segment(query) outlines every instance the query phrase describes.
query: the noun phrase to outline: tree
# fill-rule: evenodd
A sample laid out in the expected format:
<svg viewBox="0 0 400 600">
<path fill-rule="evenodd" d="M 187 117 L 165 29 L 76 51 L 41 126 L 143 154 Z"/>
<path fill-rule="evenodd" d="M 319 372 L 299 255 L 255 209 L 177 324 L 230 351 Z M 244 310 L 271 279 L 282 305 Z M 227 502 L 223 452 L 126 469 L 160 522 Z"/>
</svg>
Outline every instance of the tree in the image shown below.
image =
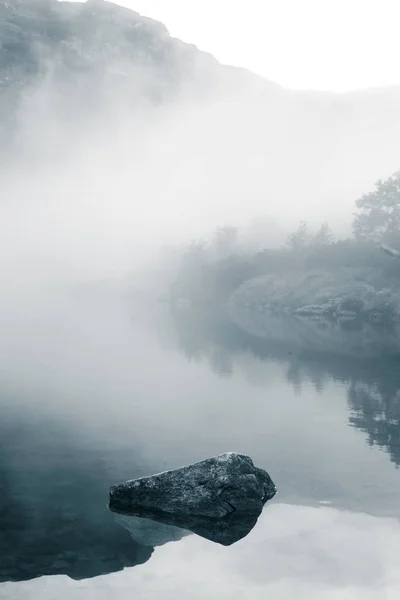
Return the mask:
<svg viewBox="0 0 400 600">
<path fill-rule="evenodd" d="M 311 242 L 314 247 L 318 248 L 331 245 L 334 241 L 334 237 L 332 231 L 327 223 L 323 223 L 312 239 Z"/>
<path fill-rule="evenodd" d="M 288 245 L 291 250 L 296 252 L 300 251 L 305 250 L 308 245 L 310 241 L 310 235 L 308 231 L 308 226 L 306 222 L 302 220 L 297 229 L 293 233 L 289 235 L 287 242 Z"/>
<path fill-rule="evenodd" d="M 180 270 L 182 275 L 191 278 L 195 278 L 199 271 L 208 263 L 206 243 L 202 240 L 193 240 L 186 248 L 183 253 L 181 260 Z"/>
<path fill-rule="evenodd" d="M 395 244 L 400 242 L 400 171 L 399 171 L 384 181 L 380 180 L 375 184 L 375 188 L 372 192 L 365 194 L 356 201 L 356 205 L 359 210 L 355 215 L 353 223 L 353 229 L 354 233 L 357 238 L 386 243 Z"/>
<path fill-rule="evenodd" d="M 235 252 L 237 246 L 238 240 L 238 231 L 236 227 L 229 226 L 225 226 L 217 229 L 215 233 L 214 238 L 212 242 L 212 247 L 215 253 L 217 259 L 222 259 L 226 258 Z"/>
</svg>

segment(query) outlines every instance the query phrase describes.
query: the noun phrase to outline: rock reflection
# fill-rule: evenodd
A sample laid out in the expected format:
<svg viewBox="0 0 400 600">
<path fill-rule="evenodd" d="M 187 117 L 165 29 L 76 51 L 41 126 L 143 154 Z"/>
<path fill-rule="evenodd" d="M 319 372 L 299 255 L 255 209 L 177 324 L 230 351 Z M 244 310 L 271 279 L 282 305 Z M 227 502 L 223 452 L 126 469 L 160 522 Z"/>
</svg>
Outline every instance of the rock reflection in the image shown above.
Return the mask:
<svg viewBox="0 0 400 600">
<path fill-rule="evenodd" d="M 223 518 L 216 519 L 194 516 L 179 516 L 165 513 L 157 515 L 153 513 L 138 510 L 138 516 L 116 515 L 116 520 L 128 530 L 136 543 L 157 546 L 163 545 L 169 542 L 176 541 L 192 533 L 216 543 L 226 546 L 232 545 L 249 534 L 256 524 L 259 515 L 250 513 L 234 513 Z"/>
<path fill-rule="evenodd" d="M 170 542 L 178 541 L 184 537 L 193 533 L 178 526 L 158 522 L 155 520 L 143 517 L 115 514 L 115 521 L 126 529 L 129 533 L 132 539 L 137 543 L 146 546 L 155 547 L 164 545 Z"/>
</svg>

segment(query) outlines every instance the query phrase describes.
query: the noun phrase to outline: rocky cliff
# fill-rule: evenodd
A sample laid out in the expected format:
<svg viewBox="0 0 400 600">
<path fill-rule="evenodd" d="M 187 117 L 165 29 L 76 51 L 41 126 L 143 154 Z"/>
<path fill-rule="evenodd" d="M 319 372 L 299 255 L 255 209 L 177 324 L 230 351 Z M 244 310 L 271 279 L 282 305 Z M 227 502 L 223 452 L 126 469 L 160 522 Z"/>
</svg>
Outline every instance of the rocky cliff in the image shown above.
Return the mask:
<svg viewBox="0 0 400 600">
<path fill-rule="evenodd" d="M 287 201 L 299 203 L 304 218 L 318 214 L 318 207 L 324 206 L 324 218 L 330 218 L 371 186 L 378 177 L 386 177 L 398 169 L 400 130 L 400 91 L 399 87 L 338 95 L 327 93 L 290 91 L 241 69 L 221 65 L 210 55 L 171 36 L 164 25 L 111 2 L 95 0 L 79 3 L 51 0 L 0 0 L 0 127 L 3 152 L 21 135 L 20 124 L 28 114 L 38 123 L 50 113 L 69 126 L 103 114 L 105 109 L 121 113 L 121 102 L 134 112 L 138 105 L 162 105 L 177 98 L 188 98 L 207 108 L 184 128 L 184 140 L 176 139 L 177 146 L 192 143 L 194 150 L 207 143 L 209 164 L 201 165 L 201 171 L 214 182 L 219 197 L 231 197 L 234 205 L 246 197 L 246 213 L 272 213 L 280 206 L 286 219 L 290 216 L 284 206 Z M 37 91 L 52 89 L 45 102 L 37 100 Z"/>
</svg>

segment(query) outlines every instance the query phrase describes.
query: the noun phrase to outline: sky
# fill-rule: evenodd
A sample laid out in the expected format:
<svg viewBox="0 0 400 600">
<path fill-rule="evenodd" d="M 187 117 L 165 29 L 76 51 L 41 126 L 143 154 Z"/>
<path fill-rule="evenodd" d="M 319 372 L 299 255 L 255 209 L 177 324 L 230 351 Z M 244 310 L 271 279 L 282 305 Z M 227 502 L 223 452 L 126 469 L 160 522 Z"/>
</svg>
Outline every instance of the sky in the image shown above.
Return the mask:
<svg viewBox="0 0 400 600">
<path fill-rule="evenodd" d="M 400 0 L 119 0 L 118 4 L 124 5 L 164 23 L 173 36 L 194 44 L 211 53 L 223 63 L 244 67 L 290 89 L 303 89 L 326 90 L 340 92 L 366 88 L 400 84 L 400 70 L 397 65 L 400 52 L 400 37 L 398 33 L 398 25 L 400 17 Z"/>
</svg>

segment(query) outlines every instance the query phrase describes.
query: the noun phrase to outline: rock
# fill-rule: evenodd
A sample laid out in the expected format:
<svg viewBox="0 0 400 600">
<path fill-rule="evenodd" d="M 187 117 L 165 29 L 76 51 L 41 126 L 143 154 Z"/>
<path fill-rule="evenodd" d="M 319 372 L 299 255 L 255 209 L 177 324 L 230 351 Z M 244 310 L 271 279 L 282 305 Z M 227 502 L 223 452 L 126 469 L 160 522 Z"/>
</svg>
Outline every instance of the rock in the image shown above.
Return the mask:
<svg viewBox="0 0 400 600">
<path fill-rule="evenodd" d="M 293 310 L 293 315 L 304 316 L 324 316 L 329 315 L 332 311 L 332 306 L 329 302 L 317 305 L 310 305 L 302 306 Z"/>
<path fill-rule="evenodd" d="M 233 453 L 226 453 L 185 467 L 115 485 L 110 488 L 109 510 L 123 514 L 138 515 L 145 513 L 162 517 L 166 515 L 200 517 L 215 519 L 227 517 L 233 513 L 245 513 L 259 516 L 265 503 L 276 494 L 276 488 L 267 472 L 254 466 L 251 458 L 245 455 Z"/>
<path fill-rule="evenodd" d="M 344 309 L 342 310 L 338 310 L 337 315 L 336 315 L 339 320 L 355 320 L 359 317 L 357 313 L 353 311 Z"/>
<path fill-rule="evenodd" d="M 351 297 L 347 297 L 340 300 L 337 307 L 337 312 L 342 313 L 348 311 L 354 313 L 359 314 L 363 313 L 365 309 L 364 302 L 361 298 Z"/>
</svg>

